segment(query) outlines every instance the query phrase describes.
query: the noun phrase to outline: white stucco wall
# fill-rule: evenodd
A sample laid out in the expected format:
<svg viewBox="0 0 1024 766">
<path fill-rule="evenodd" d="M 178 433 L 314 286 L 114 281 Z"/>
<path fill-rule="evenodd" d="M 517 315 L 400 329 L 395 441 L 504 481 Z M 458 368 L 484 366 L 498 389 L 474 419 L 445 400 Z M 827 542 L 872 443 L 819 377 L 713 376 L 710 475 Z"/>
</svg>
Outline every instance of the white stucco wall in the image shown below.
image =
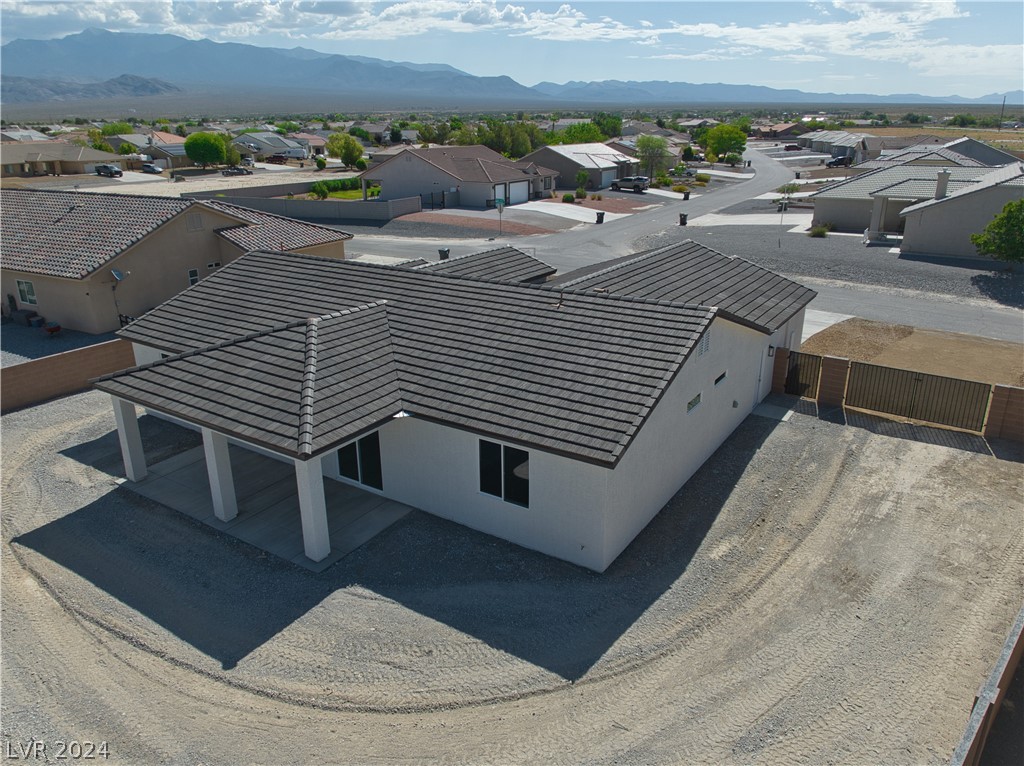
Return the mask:
<svg viewBox="0 0 1024 766">
<path fill-rule="evenodd" d="M 394 419 L 379 430 L 385 495 L 433 514 L 532 549 L 596 570 L 603 570 L 603 503 L 610 470 L 535 449 L 511 444 L 530 453 L 530 508 L 524 508 L 479 491 L 479 440 L 483 437 L 413 417 Z"/>
<path fill-rule="evenodd" d="M 947 202 L 909 213 L 904 217 L 905 225 L 900 251 L 955 256 L 978 257 L 977 250 L 970 240 L 970 234 L 981 232 L 1003 208 L 1007 203 L 1024 197 L 1024 187 L 1003 186 L 991 188 L 951 199 Z"/>
<path fill-rule="evenodd" d="M 872 200 L 825 198 L 813 198 L 814 205 L 813 222 L 817 225 L 832 224 L 836 231 L 861 232 L 868 228 L 871 218 Z"/>
<path fill-rule="evenodd" d="M 701 356 L 695 350 L 627 450 L 609 478 L 605 517 L 605 541 L 601 571 L 610 564 L 744 419 L 761 399 L 757 378 L 763 351 L 769 343 L 768 335 L 716 318 L 710 327 L 711 347 Z M 700 392 L 702 402 L 687 413 L 687 403 Z M 727 377 L 716 386 L 715 379 L 724 372 Z"/>
</svg>

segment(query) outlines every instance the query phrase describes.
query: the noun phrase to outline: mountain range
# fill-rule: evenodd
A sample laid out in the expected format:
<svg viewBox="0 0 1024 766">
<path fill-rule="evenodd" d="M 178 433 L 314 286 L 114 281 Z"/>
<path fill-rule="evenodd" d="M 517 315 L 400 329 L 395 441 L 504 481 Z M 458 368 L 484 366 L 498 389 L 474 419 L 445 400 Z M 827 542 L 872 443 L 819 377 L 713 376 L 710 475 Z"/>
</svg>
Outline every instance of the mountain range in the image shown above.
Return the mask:
<svg viewBox="0 0 1024 766">
<path fill-rule="evenodd" d="M 1023 91 L 971 99 L 954 96 L 942 98 L 908 94 L 891 95 L 815 93 L 747 85 L 690 83 L 658 81 L 544 82 L 529 88 L 508 77 L 478 77 L 445 64 L 419 64 L 320 52 L 302 47 L 287 49 L 188 39 L 169 34 L 128 33 L 91 29 L 54 40 L 16 39 L 0 47 L 0 103 L 39 107 L 55 102 L 94 111 L 109 111 L 130 103 L 139 111 L 216 112 L 269 109 L 275 103 L 280 110 L 337 111 L 372 109 L 558 108 L 596 106 L 679 106 L 685 104 L 907 104 L 952 103 L 975 104 L 1024 103 Z"/>
</svg>

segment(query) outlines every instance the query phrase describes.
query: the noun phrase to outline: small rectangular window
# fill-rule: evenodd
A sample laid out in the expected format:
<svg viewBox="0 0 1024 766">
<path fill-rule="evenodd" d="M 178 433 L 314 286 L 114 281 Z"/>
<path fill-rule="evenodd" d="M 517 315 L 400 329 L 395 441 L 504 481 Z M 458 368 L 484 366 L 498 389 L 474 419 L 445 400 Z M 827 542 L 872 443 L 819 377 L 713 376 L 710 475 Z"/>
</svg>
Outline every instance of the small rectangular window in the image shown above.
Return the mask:
<svg viewBox="0 0 1024 766">
<path fill-rule="evenodd" d="M 218 262 L 212 262 L 207 264 L 207 269 L 209 270 L 213 270 L 220 267 L 222 263 Z"/>
<path fill-rule="evenodd" d="M 17 286 L 21 302 L 28 305 L 37 305 L 37 300 L 34 285 L 31 281 L 25 280 L 17 280 Z"/>
<path fill-rule="evenodd" d="M 186 227 L 188 231 L 199 231 L 203 230 L 203 221 L 201 213 L 189 213 L 186 218 Z"/>
<path fill-rule="evenodd" d="M 716 378 L 714 382 L 716 386 L 723 382 L 727 377 L 727 372 L 723 372 Z"/>
<path fill-rule="evenodd" d="M 481 439 L 479 447 L 480 487 L 481 492 L 500 497 L 507 502 L 529 508 L 529 452 L 512 447 L 501 445 Z"/>
<path fill-rule="evenodd" d="M 197 284 L 200 280 L 199 273 L 199 269 L 188 269 L 188 281 L 190 286 Z"/>
<path fill-rule="evenodd" d="M 687 403 L 687 412 L 691 411 L 698 406 L 701 402 L 702 395 L 699 393 Z"/>
<path fill-rule="evenodd" d="M 358 440 L 342 447 L 338 451 L 338 473 L 343 477 L 379 490 L 383 490 L 382 469 L 378 432 L 374 432 Z"/>
</svg>

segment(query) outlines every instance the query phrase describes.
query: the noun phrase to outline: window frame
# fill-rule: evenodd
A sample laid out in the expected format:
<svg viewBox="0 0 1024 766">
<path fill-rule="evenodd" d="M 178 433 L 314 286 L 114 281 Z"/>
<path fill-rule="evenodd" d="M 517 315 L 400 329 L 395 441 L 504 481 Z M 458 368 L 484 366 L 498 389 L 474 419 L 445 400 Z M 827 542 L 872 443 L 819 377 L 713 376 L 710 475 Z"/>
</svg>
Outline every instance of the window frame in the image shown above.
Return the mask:
<svg viewBox="0 0 1024 766">
<path fill-rule="evenodd" d="M 198 268 L 190 268 L 187 272 L 189 287 L 196 285 L 201 280 L 200 274 Z"/>
<path fill-rule="evenodd" d="M 17 279 L 16 281 L 20 302 L 26 305 L 30 305 L 34 306 L 38 305 L 38 297 L 34 287 L 34 283 L 30 280 Z"/>
<path fill-rule="evenodd" d="M 688 401 L 687 405 L 687 414 L 691 413 L 694 410 L 702 403 L 702 391 L 699 391 L 695 396 Z"/>
<path fill-rule="evenodd" d="M 525 478 L 515 475 L 514 470 L 525 462 L 528 468 L 531 458 L 530 451 L 509 445 L 481 438 L 478 442 L 478 491 L 482 494 L 497 498 L 507 503 L 526 509 L 530 507 L 529 475 Z M 484 471 L 496 471 L 496 476 L 487 476 Z M 485 456 L 485 452 L 491 452 L 491 456 Z M 525 461 L 517 456 L 525 456 Z M 497 461 L 494 460 L 496 451 Z"/>
<path fill-rule="evenodd" d="M 380 448 L 379 431 L 374 431 L 344 445 L 335 450 L 337 474 L 342 481 L 358 485 L 370 491 L 383 492 L 383 469 Z M 354 460 L 355 476 L 350 472 L 343 471 L 343 453 L 352 450 Z M 379 483 L 370 483 L 370 478 L 375 478 Z M 367 471 L 372 471 L 372 475 L 367 475 Z"/>
</svg>

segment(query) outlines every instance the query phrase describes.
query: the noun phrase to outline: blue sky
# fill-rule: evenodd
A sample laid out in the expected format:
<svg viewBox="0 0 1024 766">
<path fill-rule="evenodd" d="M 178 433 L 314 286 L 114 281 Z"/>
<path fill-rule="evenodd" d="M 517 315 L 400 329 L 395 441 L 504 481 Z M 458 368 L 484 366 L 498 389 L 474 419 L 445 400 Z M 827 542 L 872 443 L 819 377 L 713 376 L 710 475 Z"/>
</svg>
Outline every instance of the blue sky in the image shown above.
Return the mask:
<svg viewBox="0 0 1024 766">
<path fill-rule="evenodd" d="M 162 0 L 0 0 L 1 39 L 59 37 L 94 26 L 118 31 L 167 32 L 188 37 L 280 47 L 302 46 L 325 52 L 357 54 L 393 60 L 447 63 L 475 75 L 507 75 L 526 85 L 549 81 L 621 79 L 750 84 L 824 92 L 910 93 L 973 96 L 1024 88 L 1024 4 L 1017 0 L 985 2 L 966 0 L 881 1 L 747 2 L 631 1 L 503 2 L 499 0 L 240 0 L 233 2 Z"/>
</svg>

